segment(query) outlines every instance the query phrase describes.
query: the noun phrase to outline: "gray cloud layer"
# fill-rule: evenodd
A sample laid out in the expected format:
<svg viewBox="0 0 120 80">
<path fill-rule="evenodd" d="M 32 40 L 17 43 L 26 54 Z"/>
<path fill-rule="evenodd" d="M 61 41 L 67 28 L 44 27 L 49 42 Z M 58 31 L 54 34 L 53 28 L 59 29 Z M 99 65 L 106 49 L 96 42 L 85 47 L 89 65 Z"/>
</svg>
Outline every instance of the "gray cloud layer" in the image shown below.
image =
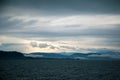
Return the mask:
<svg viewBox="0 0 120 80">
<path fill-rule="evenodd" d="M 120 47 L 120 12 L 120 0 L 2 0 L 0 3 L 0 35 L 7 36 L 17 37 L 19 38 L 32 40 L 30 39 L 38 40 L 36 39 L 42 40 L 43 38 L 43 43 L 44 41 L 45 40 L 51 42 L 51 40 L 56 42 L 61 40 L 65 41 L 69 41 L 71 40 L 73 42 L 77 41 L 81 44 L 76 44 L 76 46 L 81 45 L 89 46 L 93 47 L 93 45 L 98 46 L 102 46 L 102 48 L 107 47 L 105 46 L 114 47 L 112 48 Z M 59 45 L 59 47 L 45 43 L 38 44 L 38 43 L 30 41 L 31 46 L 35 48 L 35 47 L 44 48 L 57 49 L 61 48 L 68 49 L 77 50 L 75 46 L 66 45 L 71 43 L 68 43 L 64 45 Z M 9 46 L 12 44 L 6 44 L 8 45 L 3 45 L 5 46 Z M 1 44 L 3 42 L 1 41 L 0 41 Z M 58 43 L 55 44 L 58 45 Z"/>
<path fill-rule="evenodd" d="M 38 14 L 41 13 L 49 15 L 52 14 L 50 15 L 65 14 L 66 12 L 67 16 L 69 14 L 77 13 L 81 13 L 84 14 L 84 13 L 88 14 L 93 13 L 91 14 L 96 13 L 94 14 L 98 13 L 99 14 L 104 13 L 115 14 L 119 14 L 120 12 L 119 7 L 120 9 L 120 1 L 118 0 L 6 0 L 6 2 L 1 3 L 4 9 L 5 8 L 6 10 L 6 7 L 10 7 L 17 8 L 19 10 L 23 9 L 24 10 L 39 12 Z"/>
</svg>

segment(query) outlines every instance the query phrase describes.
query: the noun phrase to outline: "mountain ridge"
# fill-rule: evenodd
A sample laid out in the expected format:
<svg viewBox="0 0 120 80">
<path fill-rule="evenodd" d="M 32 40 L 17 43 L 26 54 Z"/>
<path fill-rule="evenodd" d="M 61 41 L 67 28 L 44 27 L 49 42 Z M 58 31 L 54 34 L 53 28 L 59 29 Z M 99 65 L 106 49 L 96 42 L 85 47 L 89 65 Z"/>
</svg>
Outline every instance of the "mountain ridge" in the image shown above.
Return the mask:
<svg viewBox="0 0 120 80">
<path fill-rule="evenodd" d="M 116 59 L 114 60 L 119 59 L 120 61 L 120 52 L 111 52 L 107 53 L 109 52 L 104 53 L 100 52 L 102 53 L 99 52 L 97 53 L 98 52 L 94 53 L 79 53 L 81 52 L 77 53 L 79 52 L 75 53 L 71 53 L 72 54 L 68 55 L 69 53 L 61 53 L 63 52 L 59 53 L 52 53 L 38 52 L 30 53 L 28 54 L 15 51 L 0 51 L 0 58 L 43 58 L 58 59 L 79 59 L 94 60 L 109 60 Z"/>
</svg>

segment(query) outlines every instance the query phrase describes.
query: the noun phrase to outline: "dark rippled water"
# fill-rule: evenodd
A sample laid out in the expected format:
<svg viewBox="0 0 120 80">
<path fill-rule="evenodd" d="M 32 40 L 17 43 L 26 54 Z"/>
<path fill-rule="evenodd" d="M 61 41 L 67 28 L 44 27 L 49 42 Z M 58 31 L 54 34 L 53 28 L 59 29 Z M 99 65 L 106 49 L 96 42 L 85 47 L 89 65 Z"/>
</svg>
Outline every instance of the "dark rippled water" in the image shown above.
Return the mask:
<svg viewBox="0 0 120 80">
<path fill-rule="evenodd" d="M 120 80 L 120 61 L 103 61 L 85 60 L 47 60 L 33 59 L 29 59 L 27 60 L 0 60 L 0 80 Z"/>
</svg>

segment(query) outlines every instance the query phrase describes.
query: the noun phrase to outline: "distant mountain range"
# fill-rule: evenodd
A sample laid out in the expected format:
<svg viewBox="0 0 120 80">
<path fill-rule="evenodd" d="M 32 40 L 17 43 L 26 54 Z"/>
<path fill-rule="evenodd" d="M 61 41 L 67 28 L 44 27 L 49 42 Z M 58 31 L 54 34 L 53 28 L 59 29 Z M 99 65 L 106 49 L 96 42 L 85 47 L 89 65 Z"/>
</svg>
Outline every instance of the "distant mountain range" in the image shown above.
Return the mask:
<svg viewBox="0 0 120 80">
<path fill-rule="evenodd" d="M 20 58 L 24 58 L 24 54 L 20 53 L 21 52 L 11 51 L 0 51 L 0 59 L 11 58 L 16 58 L 16 59 Z"/>
<path fill-rule="evenodd" d="M 120 61 L 120 52 L 110 51 L 99 51 L 95 53 L 69 53 L 71 54 L 67 53 L 44 53 L 40 52 L 27 54 L 23 53 L 25 54 L 19 52 L 13 51 L 0 51 L 0 59 L 7 58 L 37 58 L 35 59 L 40 58 L 44 59 L 42 58 L 56 59 L 73 59 L 88 60 L 118 60 L 119 59 Z"/>
<path fill-rule="evenodd" d="M 100 52 L 92 53 L 70 53 L 70 56 L 69 53 L 43 53 L 39 52 L 35 53 L 25 54 L 26 57 L 30 57 L 39 58 L 37 57 L 42 58 L 51 58 L 66 59 L 80 59 L 95 60 L 109 60 L 116 59 L 120 59 L 120 52 L 115 52 L 113 51 L 109 52 L 111 51 L 106 51 L 102 52 L 98 51 Z"/>
</svg>

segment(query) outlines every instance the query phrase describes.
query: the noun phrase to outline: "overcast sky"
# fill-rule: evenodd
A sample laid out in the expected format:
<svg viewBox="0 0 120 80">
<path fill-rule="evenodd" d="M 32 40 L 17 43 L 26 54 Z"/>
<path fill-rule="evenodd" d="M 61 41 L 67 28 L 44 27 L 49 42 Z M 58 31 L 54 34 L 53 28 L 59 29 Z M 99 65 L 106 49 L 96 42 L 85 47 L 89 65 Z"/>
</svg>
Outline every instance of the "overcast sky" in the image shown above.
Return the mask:
<svg viewBox="0 0 120 80">
<path fill-rule="evenodd" d="M 23 52 L 87 52 L 94 51 L 102 49 L 107 49 L 120 51 L 120 0 L 1 0 L 0 5 L 0 50 L 11 50 Z"/>
</svg>

